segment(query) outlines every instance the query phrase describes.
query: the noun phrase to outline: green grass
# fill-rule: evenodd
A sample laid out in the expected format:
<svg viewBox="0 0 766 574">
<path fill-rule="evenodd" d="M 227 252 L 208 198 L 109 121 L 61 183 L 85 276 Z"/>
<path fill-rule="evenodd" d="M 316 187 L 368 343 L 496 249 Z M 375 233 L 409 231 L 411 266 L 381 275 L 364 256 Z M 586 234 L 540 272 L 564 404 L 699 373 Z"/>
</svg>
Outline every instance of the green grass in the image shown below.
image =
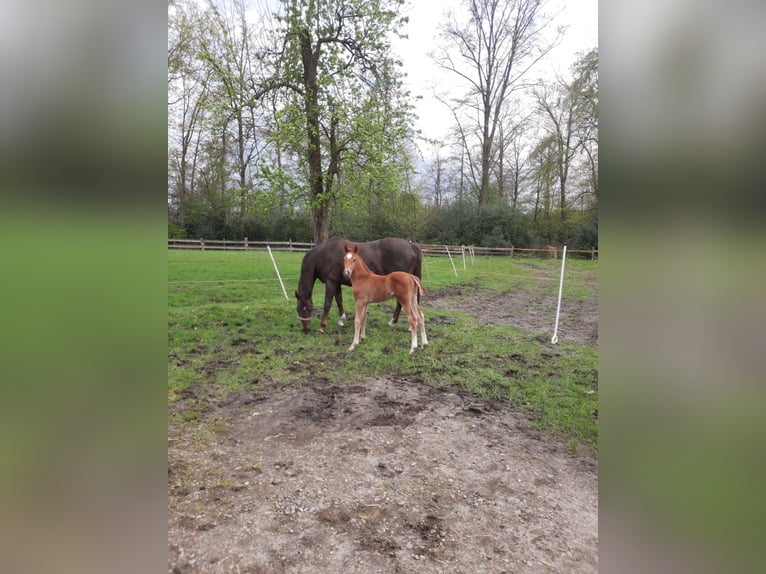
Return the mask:
<svg viewBox="0 0 766 574">
<path fill-rule="evenodd" d="M 538 427 L 568 438 L 573 449 L 582 443 L 597 447 L 598 386 L 597 381 L 598 350 L 590 345 L 550 344 L 550 334 L 527 333 L 509 326 L 483 326 L 470 314 L 457 311 L 429 310 L 427 295 L 423 302 L 430 347 L 408 356 L 409 336 L 404 317 L 394 329 L 387 327 L 391 307 L 388 303 L 370 306 L 366 340 L 353 352 L 347 351 L 353 336 L 353 321 L 337 327 L 337 309 L 333 306 L 326 334 L 302 334 L 295 310 L 293 294 L 298 282 L 302 253 L 273 252 L 290 300 L 286 300 L 267 252 L 168 251 L 168 401 L 181 401 L 189 392 L 203 389 L 215 393 L 279 384 L 310 384 L 319 380 L 340 384 L 358 383 L 371 376 L 404 379 L 446 388 L 457 388 L 483 397 L 507 402 L 513 408 L 533 412 Z M 465 284 L 496 292 L 528 290 L 537 296 L 557 293 L 561 261 L 478 257 L 473 262 L 456 258 L 457 278 L 447 257 L 426 257 L 422 276 L 427 291 Z M 597 261 L 567 260 L 564 296 L 572 300 L 591 298 L 596 285 Z M 314 293 L 314 306 L 323 304 L 324 288 L 318 281 Z M 350 289 L 344 287 L 344 306 L 353 312 L 354 304 Z M 192 400 L 187 407 L 193 414 L 198 407 Z M 312 330 L 318 327 L 318 319 L 313 319 Z"/>
</svg>

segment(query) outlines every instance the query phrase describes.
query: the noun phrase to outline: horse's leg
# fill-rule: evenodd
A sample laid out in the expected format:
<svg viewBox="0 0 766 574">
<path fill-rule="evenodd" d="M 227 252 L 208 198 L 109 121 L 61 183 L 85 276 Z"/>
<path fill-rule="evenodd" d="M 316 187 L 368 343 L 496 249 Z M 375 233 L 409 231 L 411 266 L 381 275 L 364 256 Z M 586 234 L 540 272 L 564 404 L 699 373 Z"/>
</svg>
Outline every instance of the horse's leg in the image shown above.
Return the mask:
<svg viewBox="0 0 766 574">
<path fill-rule="evenodd" d="M 364 317 L 366 310 L 366 306 L 362 303 L 358 302 L 356 306 L 354 337 L 351 346 L 349 347 L 349 351 L 353 351 L 360 342 L 360 333 L 363 327 L 362 328 Z"/>
<path fill-rule="evenodd" d="M 392 326 L 397 322 L 402 308 L 401 304 L 397 301 L 395 309 L 392 317 L 388 324 Z"/>
<path fill-rule="evenodd" d="M 328 280 L 325 284 L 325 298 L 321 322 L 318 331 L 324 333 L 328 322 L 329 314 L 333 298 L 336 294 L 336 289 L 340 290 L 340 286 L 335 284 Z"/>
<path fill-rule="evenodd" d="M 338 284 L 337 290 L 335 294 L 335 298 L 338 309 L 339 315 L 338 326 L 344 326 L 344 321 L 347 317 L 343 307 L 342 297 L 341 284 Z"/>
</svg>

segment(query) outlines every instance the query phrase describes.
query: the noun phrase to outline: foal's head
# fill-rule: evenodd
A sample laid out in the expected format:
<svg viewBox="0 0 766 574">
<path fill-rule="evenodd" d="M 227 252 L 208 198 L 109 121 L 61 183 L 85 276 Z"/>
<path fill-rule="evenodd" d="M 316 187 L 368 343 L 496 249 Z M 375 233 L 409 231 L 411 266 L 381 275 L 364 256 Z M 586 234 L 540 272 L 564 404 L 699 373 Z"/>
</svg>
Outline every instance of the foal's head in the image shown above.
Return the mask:
<svg viewBox="0 0 766 574">
<path fill-rule="evenodd" d="M 359 249 L 357 244 L 351 245 L 346 243 L 344 247 L 344 268 L 343 272 L 344 276 L 350 280 L 353 271 L 361 260 L 359 254 Z"/>
</svg>

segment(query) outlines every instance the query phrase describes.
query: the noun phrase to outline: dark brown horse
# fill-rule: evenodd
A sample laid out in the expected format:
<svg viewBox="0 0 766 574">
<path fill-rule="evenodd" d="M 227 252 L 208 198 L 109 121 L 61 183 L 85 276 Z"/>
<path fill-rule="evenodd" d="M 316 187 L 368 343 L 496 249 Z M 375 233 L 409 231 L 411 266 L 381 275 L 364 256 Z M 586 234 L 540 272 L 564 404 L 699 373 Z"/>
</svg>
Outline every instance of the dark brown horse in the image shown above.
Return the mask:
<svg viewBox="0 0 766 574">
<path fill-rule="evenodd" d="M 341 289 L 341 284 L 351 285 L 349 279 L 343 275 L 343 258 L 345 254 L 344 247 L 347 241 L 342 238 L 334 238 L 313 248 L 303 258 L 298 288 L 295 293 L 298 315 L 305 333 L 309 331 L 313 307 L 312 294 L 314 285 L 317 278 L 325 284 L 325 300 L 319 331 L 323 332 L 326 327 L 333 296 L 336 301 L 340 318 L 338 323 L 342 326 L 346 316 L 343 307 Z M 395 271 L 405 271 L 421 278 L 422 252 L 416 244 L 400 238 L 386 238 L 359 244 L 359 251 L 372 271 L 379 274 L 385 274 Z M 394 324 L 398 319 L 402 307 L 398 302 L 390 324 Z"/>
<path fill-rule="evenodd" d="M 354 340 L 348 350 L 353 351 L 366 335 L 367 308 L 369 303 L 380 302 L 395 298 L 405 311 L 410 325 L 411 338 L 410 355 L 417 349 L 417 331 L 419 326 L 421 333 L 421 343 L 423 347 L 429 345 L 425 328 L 424 315 L 418 303 L 419 298 L 424 292 L 420 279 L 411 273 L 396 271 L 383 275 L 373 273 L 368 267 L 360 253 L 358 245 L 351 245 L 347 243 L 344 248 L 344 274 L 352 281 L 352 290 L 356 304 Z"/>
</svg>

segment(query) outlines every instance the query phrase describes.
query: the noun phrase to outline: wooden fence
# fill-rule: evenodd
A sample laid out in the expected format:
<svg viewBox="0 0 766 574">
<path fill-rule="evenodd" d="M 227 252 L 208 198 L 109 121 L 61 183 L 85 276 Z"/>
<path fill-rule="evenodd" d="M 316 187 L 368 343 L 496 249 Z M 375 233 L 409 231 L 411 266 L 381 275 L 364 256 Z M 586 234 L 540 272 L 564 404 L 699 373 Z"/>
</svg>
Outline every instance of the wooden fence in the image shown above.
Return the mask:
<svg viewBox="0 0 766 574">
<path fill-rule="evenodd" d="M 310 250 L 314 244 L 310 242 L 277 241 L 221 240 L 193 239 L 176 239 L 168 238 L 168 249 L 219 250 L 266 250 L 267 246 L 273 251 L 288 251 L 305 252 Z M 462 255 L 465 250 L 467 256 L 471 253 L 475 256 L 493 256 L 539 258 L 548 258 L 557 259 L 563 248 L 556 246 L 549 246 L 545 248 L 539 248 L 495 247 L 497 248 L 455 245 L 418 244 L 425 255 L 434 256 Z M 577 254 L 581 257 L 589 257 L 595 260 L 598 256 L 598 250 L 594 248 L 590 250 L 567 250 L 568 255 Z"/>
</svg>

